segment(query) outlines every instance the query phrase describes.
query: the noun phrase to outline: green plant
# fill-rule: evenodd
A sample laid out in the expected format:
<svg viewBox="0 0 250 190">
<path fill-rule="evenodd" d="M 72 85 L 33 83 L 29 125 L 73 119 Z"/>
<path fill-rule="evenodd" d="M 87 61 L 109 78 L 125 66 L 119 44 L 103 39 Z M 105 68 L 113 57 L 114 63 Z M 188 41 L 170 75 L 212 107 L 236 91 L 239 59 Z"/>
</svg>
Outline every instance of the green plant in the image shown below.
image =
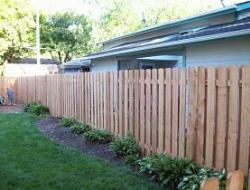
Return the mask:
<svg viewBox="0 0 250 190">
<path fill-rule="evenodd" d="M 24 112 L 28 112 L 29 109 L 32 104 L 37 104 L 34 102 L 28 102 L 30 103 L 26 103 L 23 108 Z"/>
<path fill-rule="evenodd" d="M 218 177 L 218 178 L 220 181 L 220 190 L 224 190 L 225 189 L 226 177 L 227 173 L 225 169 L 224 169 L 221 171 L 216 171 L 212 169 L 206 168 L 200 168 L 198 171 L 193 173 L 192 175 L 184 176 L 179 183 L 177 188 L 179 189 L 177 190 L 198 190 L 200 189 L 200 185 L 202 182 L 204 180 L 211 177 Z"/>
<path fill-rule="evenodd" d="M 24 111 L 35 115 L 43 115 L 49 113 L 49 109 L 45 106 L 40 103 L 35 102 L 31 102 L 26 104 L 25 103 L 24 110 Z"/>
<path fill-rule="evenodd" d="M 149 176 L 151 180 L 154 180 L 158 182 L 163 186 L 165 186 L 169 188 L 170 189 L 176 189 L 176 188 L 182 179 L 186 176 L 191 175 L 197 171 L 198 170 L 198 166 L 196 164 L 192 163 L 190 159 L 171 158 L 171 157 L 166 155 L 160 154 L 154 154 L 150 156 L 148 156 L 137 162 L 139 168 L 139 172 L 145 174 Z"/>
<path fill-rule="evenodd" d="M 112 138 L 112 137 L 111 133 L 105 130 L 102 130 L 92 129 L 90 130 L 83 134 L 83 135 L 87 141 L 100 143 L 103 144 L 111 142 Z"/>
<path fill-rule="evenodd" d="M 117 137 L 114 142 L 112 142 L 110 146 L 113 151 L 119 156 L 137 155 L 140 155 L 141 151 L 141 149 L 139 145 L 133 138 L 131 135 L 126 136 L 128 137 L 123 138 Z"/>
<path fill-rule="evenodd" d="M 73 133 L 78 134 L 82 134 L 90 130 L 91 129 L 89 125 L 85 124 L 73 124 L 70 128 Z"/>
<path fill-rule="evenodd" d="M 77 124 L 77 121 L 73 118 L 69 118 L 63 117 L 61 120 L 61 125 L 65 127 L 70 127 L 74 125 L 75 124 Z"/>
<path fill-rule="evenodd" d="M 125 163 L 131 165 L 131 166 L 135 166 L 138 161 L 140 158 L 141 157 L 137 154 L 133 155 L 135 154 L 131 155 L 129 155 L 125 156 Z"/>
</svg>

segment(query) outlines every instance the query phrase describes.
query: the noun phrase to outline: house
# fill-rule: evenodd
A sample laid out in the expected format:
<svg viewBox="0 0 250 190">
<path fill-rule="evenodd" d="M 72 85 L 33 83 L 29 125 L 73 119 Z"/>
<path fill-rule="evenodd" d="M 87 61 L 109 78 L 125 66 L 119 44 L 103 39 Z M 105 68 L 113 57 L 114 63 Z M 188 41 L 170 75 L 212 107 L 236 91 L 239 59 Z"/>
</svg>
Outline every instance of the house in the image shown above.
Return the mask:
<svg viewBox="0 0 250 190">
<path fill-rule="evenodd" d="M 86 60 L 86 61 L 83 59 L 74 59 L 76 60 L 72 60 L 63 64 L 59 66 L 59 73 L 67 73 L 84 72 L 89 72 L 90 70 L 90 66 L 91 62 L 90 60 Z"/>
<path fill-rule="evenodd" d="M 128 69 L 143 69 L 162 68 L 183 67 L 202 66 L 237 65 L 250 64 L 250 1 L 246 1 L 238 4 L 202 14 L 182 19 L 176 21 L 147 28 L 118 37 L 114 38 L 103 43 L 103 50 L 97 53 L 86 56 L 82 59 L 91 61 L 91 72 L 118 71 Z"/>
<path fill-rule="evenodd" d="M 38 65 L 35 58 L 20 58 L 22 59 L 9 60 L 5 65 L 4 63 L 3 75 L 6 76 L 27 76 L 38 75 L 57 74 L 58 72 L 58 66 L 59 62 L 56 61 L 51 59 L 40 59 L 40 65 Z"/>
</svg>

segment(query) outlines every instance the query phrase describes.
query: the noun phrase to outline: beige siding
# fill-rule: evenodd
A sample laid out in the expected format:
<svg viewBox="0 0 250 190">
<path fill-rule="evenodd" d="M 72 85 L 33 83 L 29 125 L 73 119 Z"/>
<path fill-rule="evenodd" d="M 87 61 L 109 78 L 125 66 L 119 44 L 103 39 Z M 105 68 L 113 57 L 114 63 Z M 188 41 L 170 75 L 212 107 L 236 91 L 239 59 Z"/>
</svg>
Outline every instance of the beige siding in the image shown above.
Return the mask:
<svg viewBox="0 0 250 190">
<path fill-rule="evenodd" d="M 223 66 L 232 65 L 241 65 L 250 64 L 250 36 L 246 36 L 248 37 L 232 38 L 233 39 L 220 40 L 205 42 L 198 44 L 191 45 L 186 48 L 186 63 L 187 67 L 200 66 L 214 66 L 225 65 Z"/>
</svg>

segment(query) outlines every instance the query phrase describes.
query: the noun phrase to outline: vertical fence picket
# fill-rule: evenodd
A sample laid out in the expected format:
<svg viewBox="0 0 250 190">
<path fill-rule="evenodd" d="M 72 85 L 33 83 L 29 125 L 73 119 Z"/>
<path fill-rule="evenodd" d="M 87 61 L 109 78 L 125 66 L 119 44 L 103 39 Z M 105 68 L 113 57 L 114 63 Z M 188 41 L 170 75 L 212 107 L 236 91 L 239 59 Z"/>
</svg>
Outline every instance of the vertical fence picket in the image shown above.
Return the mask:
<svg viewBox="0 0 250 190">
<path fill-rule="evenodd" d="M 137 141 L 139 141 L 139 130 L 140 132 L 139 123 L 139 74 L 138 70 L 135 70 L 134 73 L 134 136 Z"/>
<path fill-rule="evenodd" d="M 215 109 L 215 103 L 216 105 L 215 98 L 216 94 L 215 81 L 215 69 L 213 68 L 208 68 L 207 71 L 207 82 L 208 80 L 207 87 L 207 106 L 206 115 L 207 113 L 206 120 L 206 151 L 205 155 L 206 155 L 205 159 L 205 163 L 207 167 L 211 167 L 213 166 L 214 146 L 214 142 L 215 122 L 215 114 L 216 116 Z"/>
<path fill-rule="evenodd" d="M 172 114 L 171 109 L 172 105 L 171 96 L 172 84 L 171 86 L 172 80 L 171 73 L 171 69 L 166 69 L 165 72 L 165 108 L 164 113 L 165 111 L 165 126 L 164 124 L 165 132 L 165 148 L 164 152 L 167 154 L 171 154 L 171 137 L 172 129 L 171 116 Z"/>
<path fill-rule="evenodd" d="M 151 94 L 151 70 L 146 70 L 146 102 L 145 106 L 146 114 L 146 153 L 149 154 L 151 153 L 151 129 L 152 125 L 151 110 L 152 103 Z"/>
<path fill-rule="evenodd" d="M 179 129 L 178 150 L 178 156 L 183 158 L 185 155 L 185 138 L 186 140 L 185 133 L 185 126 L 186 102 L 186 73 L 185 69 L 181 69 L 180 71 L 180 75 L 179 80 L 180 78 L 179 85 L 180 85 L 179 92 L 180 92 L 179 97 Z"/>
<path fill-rule="evenodd" d="M 197 139 L 196 158 L 197 163 L 198 163 L 201 165 L 205 164 L 204 163 L 204 158 L 205 148 L 204 150 L 205 142 L 205 101 L 206 95 L 205 97 L 206 89 L 206 77 L 205 68 L 199 68 L 198 71 L 198 86 L 197 93 L 198 91 L 197 100 Z"/>
<path fill-rule="evenodd" d="M 242 84 L 241 103 L 241 114 L 240 133 L 239 152 L 239 169 L 241 169 L 247 176 L 247 174 L 249 167 L 249 146 L 250 120 L 250 73 L 250 67 L 245 65 L 242 69 Z"/>
<path fill-rule="evenodd" d="M 123 103 L 124 95 L 124 73 L 123 71 L 119 71 L 119 95 L 118 93 L 119 101 L 119 115 L 118 113 L 119 117 L 119 128 L 118 132 L 120 136 L 123 136 L 124 130 L 124 123 L 123 125 L 124 117 L 124 101 Z"/>
<path fill-rule="evenodd" d="M 145 119 L 145 70 L 140 70 L 140 74 L 139 78 L 140 82 L 140 95 L 139 99 L 140 105 L 140 119 L 139 124 L 140 128 L 139 133 L 140 131 L 140 144 L 142 148 L 143 153 L 145 153 L 145 128 L 146 124 Z"/>
<path fill-rule="evenodd" d="M 115 130 L 114 117 L 115 119 L 114 113 L 115 115 L 114 108 L 114 104 L 115 100 L 114 91 L 115 87 L 114 89 L 114 74 L 112 71 L 109 76 L 110 76 L 110 80 L 109 83 L 110 81 L 109 85 L 110 84 L 109 88 L 110 94 L 109 103 L 110 101 L 109 110 L 108 114 L 110 115 L 109 120 L 110 118 L 110 129 L 113 135 L 114 133 L 115 135 Z"/>
<path fill-rule="evenodd" d="M 159 77 L 158 78 L 159 83 L 158 94 L 158 102 L 159 100 L 158 109 L 158 152 L 163 153 L 164 147 L 164 71 L 163 69 L 159 69 L 158 74 Z"/>
<path fill-rule="evenodd" d="M 129 127 L 128 118 L 129 120 L 128 103 L 129 98 L 128 95 L 128 70 L 125 70 L 124 73 L 124 132 L 123 136 L 127 135 L 129 132 Z"/>
<path fill-rule="evenodd" d="M 215 150 L 215 158 L 216 162 L 215 163 L 215 167 L 220 169 L 224 168 L 225 164 L 225 157 L 226 149 L 225 149 L 227 125 L 227 113 L 228 109 L 227 105 L 228 99 L 228 88 L 227 84 L 228 80 L 228 69 L 224 67 L 220 67 L 218 68 L 217 69 L 217 102 L 216 114 L 217 112 L 216 121 Z"/>
<path fill-rule="evenodd" d="M 157 78 L 158 72 L 156 69 L 153 69 L 152 72 L 152 105 L 152 116 L 151 114 L 152 120 L 151 128 L 152 140 L 152 145 L 151 150 L 152 152 L 156 152 L 157 150 L 157 140 L 158 124 L 157 120 L 158 112 L 158 97 L 157 92 L 158 82 Z"/>
<path fill-rule="evenodd" d="M 178 103 L 179 95 L 178 76 L 178 68 L 174 68 L 172 71 L 172 138 L 171 136 L 172 142 L 172 148 L 171 146 L 172 151 L 171 155 L 176 156 L 178 155 L 178 120 Z"/>
<path fill-rule="evenodd" d="M 196 154 L 196 146 L 197 140 L 196 142 L 197 115 L 197 77 L 198 77 L 197 73 L 197 69 L 193 68 L 189 68 L 188 71 L 188 87 L 189 85 L 188 92 L 188 110 L 187 129 L 187 156 L 190 158 L 195 158 Z"/>
<path fill-rule="evenodd" d="M 119 116 L 119 111 L 118 107 L 119 105 L 118 90 L 119 90 L 118 85 L 118 74 L 116 71 L 114 74 L 113 72 L 114 79 L 113 77 L 114 89 L 114 101 L 113 99 L 114 103 L 114 113 L 113 111 L 114 117 L 114 132 L 117 136 L 119 133 L 119 119 L 118 114 Z"/>
<path fill-rule="evenodd" d="M 129 120 L 128 125 L 129 125 L 128 129 L 129 127 L 129 133 L 131 133 L 134 137 L 134 81 L 133 70 L 130 70 L 129 73 L 129 85 L 128 83 L 129 89 L 128 87 L 129 91 L 129 103 L 128 101 L 129 105 L 129 110 L 128 114 Z"/>
</svg>

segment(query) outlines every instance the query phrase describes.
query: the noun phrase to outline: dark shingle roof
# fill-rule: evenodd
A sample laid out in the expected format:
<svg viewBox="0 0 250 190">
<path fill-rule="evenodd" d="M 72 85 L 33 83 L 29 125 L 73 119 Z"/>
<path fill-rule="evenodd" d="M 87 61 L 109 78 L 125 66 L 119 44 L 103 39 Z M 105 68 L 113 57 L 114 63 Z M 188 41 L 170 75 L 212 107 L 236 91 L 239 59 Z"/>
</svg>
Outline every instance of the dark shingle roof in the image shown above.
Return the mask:
<svg viewBox="0 0 250 190">
<path fill-rule="evenodd" d="M 227 32 L 237 31 L 239 30 L 250 29 L 250 17 L 246 17 L 248 18 L 243 19 L 228 23 L 215 25 L 204 28 L 197 31 L 192 32 L 181 35 L 181 34 L 169 40 L 170 41 L 174 41 L 179 40 L 188 39 L 196 37 L 204 36 L 209 35 L 222 33 Z"/>
<path fill-rule="evenodd" d="M 106 53 L 118 52 L 124 50 L 141 47 L 149 45 L 158 44 L 168 42 L 173 42 L 181 40 L 190 39 L 198 37 L 203 37 L 211 35 L 227 33 L 227 32 L 231 32 L 243 30 L 250 29 L 250 17 L 248 17 L 243 19 L 228 23 L 215 25 L 203 28 L 186 31 L 178 33 L 174 33 L 169 35 L 159 37 L 151 39 L 129 43 L 121 45 L 108 49 L 106 49 L 102 51 L 95 54 L 91 54 L 90 56 L 100 55 Z"/>
</svg>

